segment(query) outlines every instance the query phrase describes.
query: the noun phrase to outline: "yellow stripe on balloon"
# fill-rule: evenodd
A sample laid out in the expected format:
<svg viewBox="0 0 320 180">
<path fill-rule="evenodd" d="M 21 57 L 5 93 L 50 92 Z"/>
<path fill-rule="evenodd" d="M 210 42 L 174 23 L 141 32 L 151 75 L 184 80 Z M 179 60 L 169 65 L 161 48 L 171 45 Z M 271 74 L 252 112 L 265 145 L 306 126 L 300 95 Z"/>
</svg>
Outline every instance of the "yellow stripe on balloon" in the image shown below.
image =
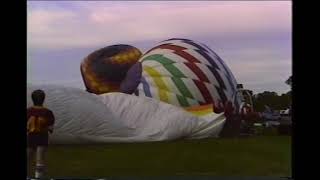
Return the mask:
<svg viewBox="0 0 320 180">
<path fill-rule="evenodd" d="M 116 61 L 120 59 L 120 57 L 121 56 L 117 55 L 112 58 Z"/>
<path fill-rule="evenodd" d="M 126 54 L 122 54 L 121 56 L 121 60 L 124 61 L 126 61 L 128 59 L 128 55 Z"/>
<path fill-rule="evenodd" d="M 212 113 L 212 110 L 204 110 L 200 111 L 187 111 L 197 116 L 202 116 Z"/>
<path fill-rule="evenodd" d="M 95 88 L 100 86 L 99 85 L 96 81 L 95 81 L 91 81 L 91 86 Z"/>
<path fill-rule="evenodd" d="M 168 92 L 162 89 L 160 89 L 158 90 L 159 94 L 160 100 L 164 102 L 169 102 L 169 98 L 167 93 Z"/>
<path fill-rule="evenodd" d="M 134 49 L 134 54 L 138 57 L 142 56 L 141 55 L 141 52 L 136 49 Z"/>
<path fill-rule="evenodd" d="M 121 61 L 121 57 L 118 55 L 114 56 L 111 58 L 112 63 L 119 63 Z"/>
<path fill-rule="evenodd" d="M 212 104 L 207 104 L 209 105 L 202 105 L 196 106 L 185 108 L 185 110 L 197 116 L 204 116 L 208 114 L 213 113 L 213 111 Z"/>
<path fill-rule="evenodd" d="M 147 66 L 145 66 L 144 69 L 144 71 L 148 73 L 149 75 L 153 80 L 158 88 L 158 92 L 160 100 L 162 101 L 169 102 L 169 98 L 167 93 L 169 90 L 169 89 L 161 77 L 161 75 L 158 71 L 151 67 Z"/>
<path fill-rule="evenodd" d="M 128 54 L 128 56 L 130 60 L 131 61 L 137 57 L 135 55 L 131 50 Z"/>
<path fill-rule="evenodd" d="M 98 90 L 101 92 L 108 92 L 109 90 L 109 88 L 105 86 L 101 86 L 103 87 L 99 87 Z"/>
<path fill-rule="evenodd" d="M 87 73 L 87 79 L 90 81 L 94 81 L 95 78 L 93 77 L 91 73 Z"/>
</svg>

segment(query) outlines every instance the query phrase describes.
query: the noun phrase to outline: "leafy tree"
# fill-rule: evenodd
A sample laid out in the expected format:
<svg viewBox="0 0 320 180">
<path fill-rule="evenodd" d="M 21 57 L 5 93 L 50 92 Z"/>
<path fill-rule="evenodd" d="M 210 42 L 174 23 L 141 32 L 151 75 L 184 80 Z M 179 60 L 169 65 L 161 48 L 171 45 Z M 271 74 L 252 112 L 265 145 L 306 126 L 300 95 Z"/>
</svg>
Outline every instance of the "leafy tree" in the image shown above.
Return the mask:
<svg viewBox="0 0 320 180">
<path fill-rule="evenodd" d="M 262 112 L 266 109 L 265 108 L 266 105 L 275 110 L 287 109 L 291 104 L 291 90 L 286 93 L 279 95 L 276 92 L 266 91 L 257 94 L 253 94 L 253 91 L 249 90 L 247 90 L 251 96 L 252 98 L 254 109 L 254 111 L 261 112 Z M 284 82 L 287 84 L 291 86 L 292 84 L 292 76 L 291 76 Z M 250 103 L 249 97 L 245 94 L 244 93 L 244 98 L 247 103 Z"/>
<path fill-rule="evenodd" d="M 284 82 L 287 84 L 291 86 L 292 86 L 292 76 L 291 76 Z"/>
<path fill-rule="evenodd" d="M 254 110 L 260 112 L 264 111 L 265 109 L 265 105 L 266 105 L 273 109 L 278 110 L 284 109 L 288 108 L 291 102 L 291 93 L 286 93 L 279 95 L 275 92 L 265 91 L 264 92 L 256 94 L 251 98 L 253 98 Z"/>
</svg>

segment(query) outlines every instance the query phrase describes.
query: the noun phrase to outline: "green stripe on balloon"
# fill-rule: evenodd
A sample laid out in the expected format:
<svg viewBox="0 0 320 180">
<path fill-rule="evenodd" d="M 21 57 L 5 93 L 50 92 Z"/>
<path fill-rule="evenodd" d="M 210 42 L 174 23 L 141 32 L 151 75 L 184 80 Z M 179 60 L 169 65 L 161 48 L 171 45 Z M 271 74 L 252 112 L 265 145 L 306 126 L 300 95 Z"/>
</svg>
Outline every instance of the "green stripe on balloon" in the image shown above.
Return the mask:
<svg viewBox="0 0 320 180">
<path fill-rule="evenodd" d="M 174 65 L 176 62 L 160 54 L 154 54 L 143 58 L 142 62 L 143 61 L 154 61 L 158 62 L 172 75 L 171 79 L 174 84 L 178 89 L 182 95 L 177 95 L 177 98 L 179 102 L 182 106 L 189 106 L 190 104 L 187 100 L 187 98 L 194 99 L 196 99 L 194 97 L 186 85 L 182 80 L 181 78 L 188 78 Z M 189 69 L 191 68 L 189 67 L 188 67 Z"/>
<path fill-rule="evenodd" d="M 172 64 L 163 64 L 163 67 L 171 73 L 173 77 L 183 78 L 187 78 L 179 69 Z"/>
<path fill-rule="evenodd" d="M 159 54 L 153 54 L 151 55 L 150 55 L 142 59 L 142 63 L 144 61 L 152 60 L 150 61 L 155 60 L 161 60 L 165 62 L 166 63 L 173 63 L 175 62 L 170 59 L 163 57 L 163 55 Z"/>
<path fill-rule="evenodd" d="M 148 56 L 143 59 L 142 61 L 156 61 L 163 65 L 163 67 L 167 70 L 175 77 L 186 78 L 186 77 L 178 68 L 173 65 L 175 62 L 170 59 L 163 56 L 163 55 L 158 54 L 155 54 Z"/>
<path fill-rule="evenodd" d="M 189 104 L 186 98 L 177 94 L 176 96 L 181 106 L 186 107 L 190 106 L 189 105 Z"/>
<path fill-rule="evenodd" d="M 194 99 L 193 95 L 192 94 L 189 90 L 185 84 L 181 79 L 176 77 L 173 77 L 171 78 L 173 82 L 182 94 L 183 96 L 188 97 L 192 99 Z"/>
<path fill-rule="evenodd" d="M 173 61 L 170 59 L 158 54 L 153 54 L 155 55 L 151 55 L 144 58 L 143 61 L 148 61 L 146 60 L 153 61 L 151 60 L 156 61 L 162 64 L 165 69 L 169 71 L 169 73 L 171 73 L 173 77 L 171 78 L 173 82 L 179 90 L 183 96 L 188 97 L 192 99 L 194 99 L 193 95 L 192 94 L 189 90 L 185 84 L 181 79 L 182 78 L 187 78 L 178 68 L 173 65 L 174 61 Z"/>
</svg>

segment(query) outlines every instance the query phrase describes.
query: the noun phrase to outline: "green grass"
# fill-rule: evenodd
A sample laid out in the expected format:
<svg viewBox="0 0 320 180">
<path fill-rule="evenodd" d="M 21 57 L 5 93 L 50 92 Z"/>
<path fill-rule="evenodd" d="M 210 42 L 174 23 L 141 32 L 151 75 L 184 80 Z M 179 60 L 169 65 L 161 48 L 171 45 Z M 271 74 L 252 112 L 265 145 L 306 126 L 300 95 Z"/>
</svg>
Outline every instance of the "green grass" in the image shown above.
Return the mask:
<svg viewBox="0 0 320 180">
<path fill-rule="evenodd" d="M 258 136 L 256 137 L 229 139 L 213 139 L 191 140 L 184 140 L 169 142 L 140 143 L 128 144 L 84 145 L 71 146 L 63 145 L 50 146 L 48 152 L 48 175 L 51 177 L 95 177 L 118 176 L 166 176 L 185 175 L 190 176 L 194 175 L 231 176 L 291 176 L 291 137 L 287 136 Z"/>
</svg>

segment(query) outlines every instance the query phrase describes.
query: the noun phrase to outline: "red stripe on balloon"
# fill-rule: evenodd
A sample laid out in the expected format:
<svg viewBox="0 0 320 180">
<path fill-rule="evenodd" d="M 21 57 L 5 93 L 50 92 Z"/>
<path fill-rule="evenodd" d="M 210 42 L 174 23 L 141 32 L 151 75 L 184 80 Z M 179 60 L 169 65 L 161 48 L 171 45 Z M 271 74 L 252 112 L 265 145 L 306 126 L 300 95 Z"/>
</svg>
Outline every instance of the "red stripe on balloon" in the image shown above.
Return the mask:
<svg viewBox="0 0 320 180">
<path fill-rule="evenodd" d="M 199 79 L 200 80 L 206 82 L 210 83 L 209 82 L 209 79 L 208 78 L 204 73 L 198 66 L 193 63 L 183 63 L 193 72 L 194 72 Z"/>
<path fill-rule="evenodd" d="M 210 93 L 208 89 L 207 88 L 204 83 L 198 80 L 193 80 L 193 81 L 196 85 L 200 91 L 206 102 L 207 103 L 211 103 L 213 102 L 213 98 L 212 98 Z"/>
<path fill-rule="evenodd" d="M 167 49 L 165 45 L 171 45 L 169 44 L 163 44 L 159 45 L 149 50 L 145 53 L 143 54 L 147 54 L 152 51 L 156 49 Z"/>
<path fill-rule="evenodd" d="M 176 51 L 174 53 L 180 56 L 190 62 L 195 63 L 200 63 L 200 61 L 196 58 L 190 54 L 182 50 L 186 50 L 187 48 L 181 46 L 168 44 L 163 44 L 165 45 L 160 45 L 159 48 L 164 49 L 168 49 Z"/>
<path fill-rule="evenodd" d="M 174 53 L 182 57 L 192 63 L 201 63 L 198 59 L 188 53 L 184 51 L 175 51 Z"/>
</svg>

